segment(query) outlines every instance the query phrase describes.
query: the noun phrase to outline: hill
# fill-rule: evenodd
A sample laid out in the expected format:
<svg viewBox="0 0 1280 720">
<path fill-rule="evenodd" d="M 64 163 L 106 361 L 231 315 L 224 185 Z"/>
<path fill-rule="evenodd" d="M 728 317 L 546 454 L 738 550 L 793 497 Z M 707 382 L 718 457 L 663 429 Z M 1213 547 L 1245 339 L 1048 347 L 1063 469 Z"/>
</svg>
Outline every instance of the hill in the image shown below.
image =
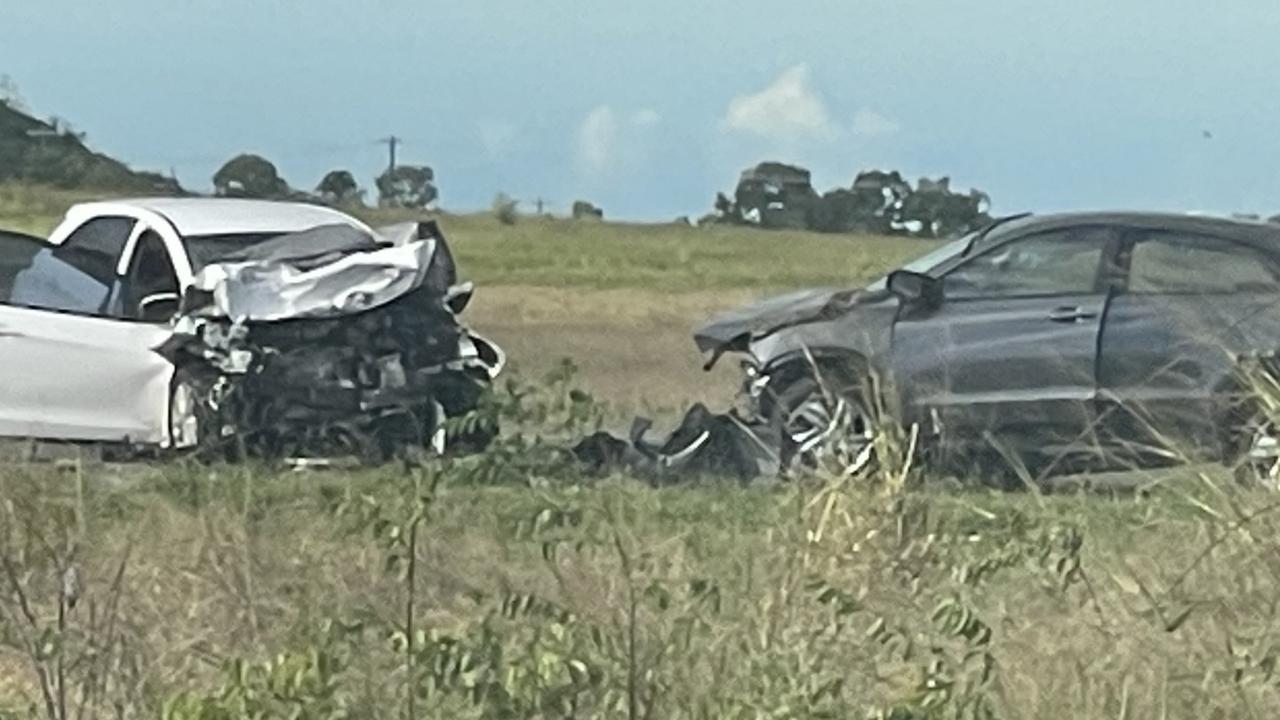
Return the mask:
<svg viewBox="0 0 1280 720">
<path fill-rule="evenodd" d="M 57 121 L 40 120 L 4 101 L 0 101 L 0 182 L 11 181 L 45 184 L 63 188 L 107 190 L 121 192 L 176 194 L 183 191 L 176 181 L 156 173 L 135 171 L 123 163 L 104 154 L 92 151 L 84 143 L 83 135 L 72 131 Z"/>
</svg>

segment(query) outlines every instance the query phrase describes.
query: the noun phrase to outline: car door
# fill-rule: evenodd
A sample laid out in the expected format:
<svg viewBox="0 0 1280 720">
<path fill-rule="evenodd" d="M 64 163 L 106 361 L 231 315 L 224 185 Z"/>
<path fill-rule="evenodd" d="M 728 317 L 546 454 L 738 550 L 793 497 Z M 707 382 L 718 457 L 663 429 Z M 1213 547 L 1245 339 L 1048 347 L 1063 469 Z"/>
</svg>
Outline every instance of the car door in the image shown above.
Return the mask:
<svg viewBox="0 0 1280 720">
<path fill-rule="evenodd" d="M 1177 459 L 1217 453 L 1231 403 L 1224 391 L 1235 382 L 1235 354 L 1252 350 L 1274 350 L 1277 346 L 1277 310 L 1280 306 L 1280 267 L 1275 256 L 1253 245 L 1201 232 L 1136 228 L 1128 231 L 1119 260 L 1126 281 L 1114 297 L 1101 340 L 1099 379 L 1109 438 L 1139 456 L 1167 456 Z"/>
<path fill-rule="evenodd" d="M 125 321 L 121 309 L 121 286 L 117 271 L 123 249 L 140 229 L 131 217 L 98 217 L 83 223 L 59 246 L 41 251 L 28 268 L 17 275 L 9 306 L 0 306 L 0 365 L 7 375 L 0 385 L 0 434 L 8 436 L 110 441 L 163 442 L 166 430 L 168 387 L 172 372 L 169 362 L 151 350 L 172 334 L 164 325 Z"/>
<path fill-rule="evenodd" d="M 961 449 L 988 446 L 993 437 L 1019 451 L 1034 450 L 1055 455 L 1085 444 L 1095 419 L 1097 348 L 1110 290 L 1103 274 L 1117 248 L 1116 232 L 1106 226 L 1078 226 L 1032 233 L 980 250 L 942 273 L 943 298 L 935 307 L 904 307 L 894 327 L 892 345 L 894 370 L 909 416 L 940 436 L 941 443 Z"/>
</svg>

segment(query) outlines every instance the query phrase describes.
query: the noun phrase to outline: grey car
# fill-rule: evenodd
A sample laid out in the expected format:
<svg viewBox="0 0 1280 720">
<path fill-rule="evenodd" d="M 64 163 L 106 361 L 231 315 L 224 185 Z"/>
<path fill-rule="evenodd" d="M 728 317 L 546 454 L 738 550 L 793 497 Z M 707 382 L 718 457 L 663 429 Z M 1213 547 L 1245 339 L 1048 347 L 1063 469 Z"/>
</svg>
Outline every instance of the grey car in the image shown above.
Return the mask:
<svg viewBox="0 0 1280 720">
<path fill-rule="evenodd" d="M 855 426 L 869 440 L 875 431 L 877 410 L 904 427 L 916 426 L 928 457 L 947 463 L 986 456 L 1017 457 L 1039 472 L 1118 465 L 1139 466 L 1204 457 L 1274 471 L 1274 434 L 1241 378 L 1244 358 L 1265 358 L 1280 347 L 1280 226 L 1187 215 L 1118 212 L 1009 217 L 943 246 L 864 288 L 804 291 L 726 313 L 697 331 L 694 339 L 713 362 L 724 353 L 744 353 L 745 387 L 757 417 L 782 426 L 785 460 L 794 460 L 814 446 L 830 423 L 833 406 L 853 408 Z"/>
</svg>

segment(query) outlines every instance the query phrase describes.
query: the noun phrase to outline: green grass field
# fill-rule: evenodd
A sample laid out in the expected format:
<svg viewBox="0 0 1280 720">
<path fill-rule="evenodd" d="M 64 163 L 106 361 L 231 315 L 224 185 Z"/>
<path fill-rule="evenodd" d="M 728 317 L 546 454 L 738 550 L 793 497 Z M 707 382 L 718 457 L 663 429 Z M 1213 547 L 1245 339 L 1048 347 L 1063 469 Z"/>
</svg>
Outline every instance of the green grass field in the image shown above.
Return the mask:
<svg viewBox="0 0 1280 720">
<path fill-rule="evenodd" d="M 1135 475 L 1150 491 L 1120 495 L 996 493 L 934 478 L 923 484 L 894 461 L 872 478 L 819 477 L 778 487 L 740 487 L 712 482 L 656 489 L 626 477 L 582 478 L 549 451 L 579 429 L 548 390 L 547 412 L 516 417 L 512 436 L 480 457 L 347 472 L 286 472 L 264 467 L 23 465 L 0 467 L 0 717 L 329 718 L 1272 718 L 1280 711 L 1280 506 L 1274 494 L 1242 491 L 1215 469 Z M 735 382 L 732 371 L 702 375 L 688 333 L 705 315 L 759 295 L 797 286 L 862 283 L 930 245 L 898 239 L 524 220 L 509 228 L 485 216 L 443 217 L 464 274 L 479 285 L 469 322 L 511 350 L 516 374 L 531 377 L 569 356 L 582 368 L 581 380 L 621 418 L 634 410 L 668 414 L 694 398 L 726 402 Z M 45 232 L 71 197 L 30 189 L 0 187 L 0 226 Z M 78 603 L 59 617 L 60 589 L 69 566 L 78 569 Z"/>
</svg>

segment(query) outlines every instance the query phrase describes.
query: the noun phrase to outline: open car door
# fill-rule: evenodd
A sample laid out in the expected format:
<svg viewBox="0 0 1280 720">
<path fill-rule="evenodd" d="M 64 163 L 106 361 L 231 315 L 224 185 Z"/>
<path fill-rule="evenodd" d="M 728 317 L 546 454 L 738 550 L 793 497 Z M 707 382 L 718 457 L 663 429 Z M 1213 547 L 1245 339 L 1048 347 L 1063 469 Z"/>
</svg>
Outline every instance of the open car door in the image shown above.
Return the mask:
<svg viewBox="0 0 1280 720">
<path fill-rule="evenodd" d="M 152 443 L 164 443 L 167 429 L 167 406 L 172 365 L 153 350 L 172 334 L 167 325 L 128 321 L 119 308 L 120 285 L 116 270 L 123 249 L 136 230 L 132 218 L 95 218 L 80 226 L 62 246 L 39 249 L 29 266 L 16 274 L 8 303 L 0 306 L 0 366 L 6 375 L 0 386 L 0 435 L 49 439 Z"/>
</svg>

